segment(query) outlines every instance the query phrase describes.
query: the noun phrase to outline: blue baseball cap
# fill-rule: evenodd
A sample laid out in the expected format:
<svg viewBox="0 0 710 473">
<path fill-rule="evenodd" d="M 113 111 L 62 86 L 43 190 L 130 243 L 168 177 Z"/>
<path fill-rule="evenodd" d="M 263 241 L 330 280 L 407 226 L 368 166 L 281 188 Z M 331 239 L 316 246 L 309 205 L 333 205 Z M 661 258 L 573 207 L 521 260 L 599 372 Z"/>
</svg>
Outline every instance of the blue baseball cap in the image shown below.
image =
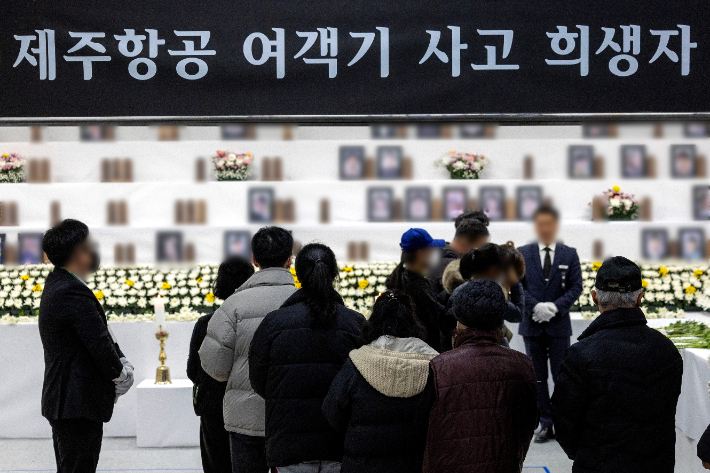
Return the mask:
<svg viewBox="0 0 710 473">
<path fill-rule="evenodd" d="M 403 251 L 409 252 L 413 252 L 426 247 L 443 247 L 445 244 L 445 240 L 441 239 L 433 239 L 426 230 L 418 228 L 411 228 L 402 235 L 400 246 Z"/>
</svg>

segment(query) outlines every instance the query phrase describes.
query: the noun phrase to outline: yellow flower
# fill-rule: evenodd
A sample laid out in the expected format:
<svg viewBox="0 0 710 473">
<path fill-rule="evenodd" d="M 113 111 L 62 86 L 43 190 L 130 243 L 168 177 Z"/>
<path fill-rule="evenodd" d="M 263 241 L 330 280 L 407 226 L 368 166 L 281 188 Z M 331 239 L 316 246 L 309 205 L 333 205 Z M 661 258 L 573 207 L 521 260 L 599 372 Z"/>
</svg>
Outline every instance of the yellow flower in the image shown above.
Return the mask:
<svg viewBox="0 0 710 473">
<path fill-rule="evenodd" d="M 38 284 L 33 287 L 32 291 L 37 292 L 43 291 L 42 290 L 42 286 Z"/>
<path fill-rule="evenodd" d="M 365 289 L 369 285 L 369 281 L 365 279 L 358 281 L 358 284 L 361 289 Z"/>
<path fill-rule="evenodd" d="M 614 186 L 613 185 L 612 190 L 617 193 L 620 192 L 620 187 L 618 186 Z"/>
<path fill-rule="evenodd" d="M 687 288 L 686 286 L 685 292 L 688 294 L 694 294 L 696 292 L 696 288 L 693 286 L 688 286 Z"/>
<path fill-rule="evenodd" d="M 698 278 L 703 275 L 703 271 L 699 269 L 698 269 L 693 272 L 693 275 Z"/>
<path fill-rule="evenodd" d="M 30 276 L 28 275 L 23 275 L 19 277 L 24 281 L 26 281 L 30 279 Z"/>
<path fill-rule="evenodd" d="M 211 292 L 207 294 L 206 293 L 205 297 L 207 301 L 211 303 L 215 301 L 215 297 L 213 293 Z"/>
<path fill-rule="evenodd" d="M 343 267 L 343 272 L 347 272 L 345 273 L 352 272 L 354 269 L 352 267 L 345 267 L 344 269 Z"/>
<path fill-rule="evenodd" d="M 644 287 L 644 288 L 648 286 L 649 282 L 648 284 L 648 281 L 642 279 L 642 287 Z"/>
<path fill-rule="evenodd" d="M 133 287 L 135 283 L 134 281 L 128 279 L 127 278 L 125 282 L 129 287 Z"/>
<path fill-rule="evenodd" d="M 196 277 L 196 281 L 198 284 L 202 282 L 202 276 L 201 276 L 197 278 Z"/>
<path fill-rule="evenodd" d="M 99 300 L 101 300 L 105 297 L 104 296 L 103 292 L 99 290 L 100 291 L 98 291 L 94 293 L 96 298 Z"/>
<path fill-rule="evenodd" d="M 669 270 L 665 267 L 661 266 L 659 269 L 659 274 L 662 276 L 664 276 L 668 274 L 669 272 Z"/>
<path fill-rule="evenodd" d="M 166 290 L 170 289 L 172 286 L 168 283 L 164 281 L 162 284 L 161 289 Z"/>
<path fill-rule="evenodd" d="M 592 264 L 592 268 L 595 272 L 596 271 L 602 266 L 602 262 L 593 262 Z"/>
<path fill-rule="evenodd" d="M 1 155 L 5 158 L 6 158 L 9 156 L 6 154 Z"/>
<path fill-rule="evenodd" d="M 295 276 L 296 274 L 295 266 L 294 268 L 293 266 L 289 268 L 290 273 Z"/>
</svg>

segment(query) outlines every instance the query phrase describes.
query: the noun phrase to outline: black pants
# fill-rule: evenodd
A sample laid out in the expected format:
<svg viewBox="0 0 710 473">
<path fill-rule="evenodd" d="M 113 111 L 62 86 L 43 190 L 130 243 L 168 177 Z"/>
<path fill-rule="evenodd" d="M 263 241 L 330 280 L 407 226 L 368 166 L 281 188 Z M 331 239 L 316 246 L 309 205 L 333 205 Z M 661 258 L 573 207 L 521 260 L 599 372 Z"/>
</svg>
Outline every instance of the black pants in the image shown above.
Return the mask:
<svg viewBox="0 0 710 473">
<path fill-rule="evenodd" d="M 547 334 L 543 334 L 539 336 L 524 337 L 524 341 L 527 355 L 532 359 L 533 364 L 538 386 L 538 408 L 540 412 L 540 424 L 544 427 L 552 427 L 553 423 L 552 421 L 550 395 L 548 387 L 548 358 L 552 374 L 553 382 L 556 382 L 559 374 L 561 365 L 563 361 L 565 352 L 570 346 L 570 337 L 552 337 Z"/>
<path fill-rule="evenodd" d="M 269 469 L 266 461 L 265 444 L 265 438 L 261 437 L 244 435 L 233 432 L 230 432 L 231 455 L 232 463 L 232 473 L 268 473 Z"/>
<path fill-rule="evenodd" d="M 200 417 L 200 446 L 203 469 L 205 473 L 230 473 L 232 469 L 229 433 L 225 430 L 223 417 L 220 413 L 216 415 L 204 415 Z"/>
<path fill-rule="evenodd" d="M 50 421 L 52 432 L 57 468 L 58 473 L 90 473 L 96 471 L 102 442 L 103 422 L 84 419 L 60 419 Z"/>
</svg>

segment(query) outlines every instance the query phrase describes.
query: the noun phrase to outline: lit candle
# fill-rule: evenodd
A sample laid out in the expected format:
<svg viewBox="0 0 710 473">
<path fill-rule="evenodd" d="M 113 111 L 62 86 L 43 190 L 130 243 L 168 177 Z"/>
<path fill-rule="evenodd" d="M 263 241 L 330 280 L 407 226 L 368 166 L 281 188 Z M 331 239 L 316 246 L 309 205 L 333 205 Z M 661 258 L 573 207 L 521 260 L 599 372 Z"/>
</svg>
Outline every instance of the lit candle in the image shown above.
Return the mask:
<svg viewBox="0 0 710 473">
<path fill-rule="evenodd" d="M 153 300 L 154 306 L 155 322 L 158 327 L 158 330 L 164 332 L 166 331 L 165 312 L 165 299 L 159 295 Z"/>
</svg>

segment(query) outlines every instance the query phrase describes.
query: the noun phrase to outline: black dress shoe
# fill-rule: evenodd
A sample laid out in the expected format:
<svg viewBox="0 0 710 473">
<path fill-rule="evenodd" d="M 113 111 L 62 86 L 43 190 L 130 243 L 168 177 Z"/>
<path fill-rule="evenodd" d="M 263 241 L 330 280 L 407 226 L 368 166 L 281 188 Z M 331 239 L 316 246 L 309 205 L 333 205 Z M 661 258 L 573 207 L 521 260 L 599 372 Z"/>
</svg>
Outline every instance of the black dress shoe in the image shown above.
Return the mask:
<svg viewBox="0 0 710 473">
<path fill-rule="evenodd" d="M 552 427 L 542 427 L 540 431 L 535 435 L 534 442 L 537 443 L 545 443 L 552 439 L 556 439 Z"/>
</svg>

